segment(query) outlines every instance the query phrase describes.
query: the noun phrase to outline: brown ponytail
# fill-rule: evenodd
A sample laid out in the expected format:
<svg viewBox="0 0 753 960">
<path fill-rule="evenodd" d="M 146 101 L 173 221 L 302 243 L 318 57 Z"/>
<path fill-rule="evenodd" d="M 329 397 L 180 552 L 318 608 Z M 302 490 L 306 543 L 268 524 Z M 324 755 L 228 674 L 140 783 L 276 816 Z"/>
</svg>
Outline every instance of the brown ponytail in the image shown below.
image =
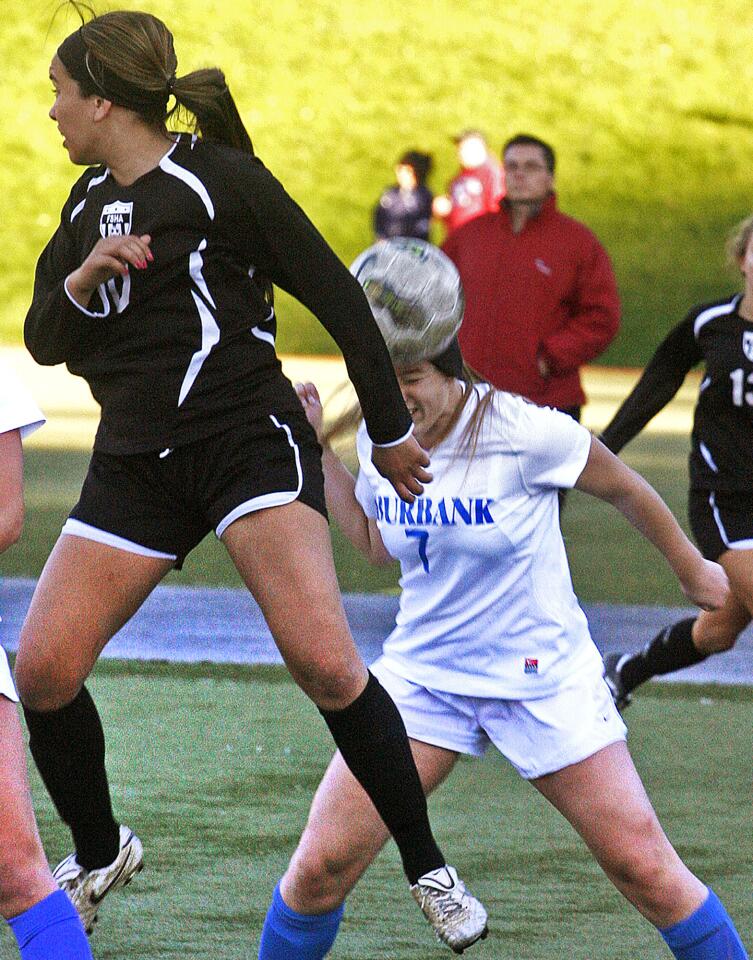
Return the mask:
<svg viewBox="0 0 753 960">
<path fill-rule="evenodd" d="M 186 125 L 209 142 L 226 144 L 253 155 L 253 145 L 221 70 L 217 68 L 201 69 L 180 77 L 176 75 L 178 63 L 171 32 L 161 20 L 147 13 L 135 11 L 116 11 L 96 16 L 90 6 L 77 0 L 68 0 L 63 6 L 73 7 L 82 22 L 81 28 L 65 40 L 57 52 L 70 74 L 78 83 L 83 95 L 98 95 L 136 112 L 147 124 L 164 127 L 168 119 L 177 112 Z M 168 101 L 172 94 L 176 103 L 168 111 Z"/>
</svg>

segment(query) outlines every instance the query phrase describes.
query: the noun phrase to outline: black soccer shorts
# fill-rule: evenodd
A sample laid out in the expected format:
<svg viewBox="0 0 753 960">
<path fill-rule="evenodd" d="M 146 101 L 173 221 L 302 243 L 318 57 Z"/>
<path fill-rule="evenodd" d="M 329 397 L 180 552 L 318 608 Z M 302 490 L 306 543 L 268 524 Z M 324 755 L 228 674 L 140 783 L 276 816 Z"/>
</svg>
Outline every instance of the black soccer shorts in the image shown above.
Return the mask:
<svg viewBox="0 0 753 960">
<path fill-rule="evenodd" d="M 300 500 L 327 518 L 320 447 L 303 411 L 292 413 L 286 409 L 285 413 L 264 415 L 210 437 L 168 450 L 118 456 L 94 450 L 79 500 L 62 530 L 144 555 L 173 559 L 178 570 L 189 552 L 214 528 L 218 538 L 235 519 L 255 511 Z"/>
<path fill-rule="evenodd" d="M 689 523 L 695 539 L 704 557 L 716 561 L 722 553 L 729 549 L 753 549 L 753 493 L 734 491 L 691 490 L 689 494 L 688 507 Z"/>
</svg>

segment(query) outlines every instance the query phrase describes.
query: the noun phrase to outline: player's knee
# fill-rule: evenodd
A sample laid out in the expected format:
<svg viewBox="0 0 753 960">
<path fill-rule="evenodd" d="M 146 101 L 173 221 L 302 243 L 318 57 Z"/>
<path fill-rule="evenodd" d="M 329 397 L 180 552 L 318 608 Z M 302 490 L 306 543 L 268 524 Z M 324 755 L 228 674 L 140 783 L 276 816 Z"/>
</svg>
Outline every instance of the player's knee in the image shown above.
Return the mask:
<svg viewBox="0 0 753 960">
<path fill-rule="evenodd" d="M 349 879 L 355 866 L 351 858 L 329 853 L 308 851 L 303 852 L 299 850 L 293 858 L 285 878 L 286 892 L 294 901 L 301 912 L 328 912 L 337 908 L 344 900 L 352 885 Z"/>
<path fill-rule="evenodd" d="M 360 660 L 351 663 L 344 661 L 333 663 L 327 659 L 309 661 L 303 668 L 292 671 L 296 681 L 303 690 L 318 707 L 328 710 L 338 710 L 343 709 L 353 702 L 362 691 L 365 683 L 366 676 L 364 667 Z"/>
<path fill-rule="evenodd" d="M 634 823 L 628 836 L 623 836 L 618 849 L 614 851 L 605 868 L 613 881 L 621 888 L 630 891 L 630 898 L 649 912 L 660 910 L 664 896 L 673 889 L 672 876 L 680 862 L 663 833 L 654 815 L 647 813 Z"/>
<path fill-rule="evenodd" d="M 50 878 L 49 869 L 35 836 L 15 837 L 13 843 L 0 843 L 0 915 L 7 917 L 16 915 L 29 907 L 54 889 L 54 881 Z"/>
<path fill-rule="evenodd" d="M 47 712 L 60 709 L 72 701 L 80 690 L 82 683 L 78 675 L 65 670 L 58 665 L 19 656 L 15 666 L 15 681 L 18 693 L 23 705 L 29 709 L 40 712 Z"/>
</svg>

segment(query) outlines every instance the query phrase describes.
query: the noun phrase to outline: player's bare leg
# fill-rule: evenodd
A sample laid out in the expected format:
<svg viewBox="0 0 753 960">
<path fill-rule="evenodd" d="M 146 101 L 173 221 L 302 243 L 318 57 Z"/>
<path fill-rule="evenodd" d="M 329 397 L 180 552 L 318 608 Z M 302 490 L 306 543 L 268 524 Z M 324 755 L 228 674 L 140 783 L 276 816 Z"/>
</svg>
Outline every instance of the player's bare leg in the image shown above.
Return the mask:
<svg viewBox="0 0 753 960">
<path fill-rule="evenodd" d="M 715 611 L 700 611 L 695 618 L 686 618 L 665 627 L 639 651 L 633 654 L 612 653 L 605 658 L 605 677 L 618 709 L 623 709 L 632 701 L 632 691 L 652 677 L 674 672 L 701 662 L 708 656 L 731 649 L 740 634 L 750 622 L 753 615 L 753 551 L 726 550 L 719 559 L 730 581 L 731 590 L 722 606 Z"/>
<path fill-rule="evenodd" d="M 262 609 L 280 651 L 294 678 L 321 710 L 345 762 L 366 791 L 397 843 L 413 893 L 427 888 L 419 904 L 440 938 L 468 945 L 486 933 L 486 913 L 447 866 L 432 836 L 424 795 L 400 715 L 381 685 L 365 668 L 352 639 L 342 605 L 333 560 L 328 525 L 320 514 L 298 501 L 284 506 L 258 511 L 233 522 L 223 533 L 223 540 L 239 572 Z M 463 897 L 462 920 L 449 929 L 450 909 L 457 915 L 456 904 L 443 904 L 444 895 Z M 442 871 L 442 889 L 435 888 L 435 871 Z"/>
<path fill-rule="evenodd" d="M 691 956 L 697 960 L 737 959 L 747 957 L 734 926 L 716 897 L 683 863 L 662 830 L 625 743 L 618 741 L 583 761 L 533 781 L 534 786 L 567 818 L 584 840 L 600 865 L 615 886 L 662 934 L 677 958 Z M 695 935 L 700 936 L 700 952 L 685 953 L 684 940 Z"/>
<path fill-rule="evenodd" d="M 0 819 L 0 915 L 7 918 L 20 914 L 57 889 L 49 870 L 37 829 L 27 782 L 25 750 L 15 703 L 0 695 L 0 753 L 3 761 L 0 765 L 0 809 L 6 812 Z"/>
<path fill-rule="evenodd" d="M 342 903 L 389 838 L 389 833 L 366 793 L 350 772 L 338 751 L 331 761 L 314 797 L 305 829 L 280 885 L 284 900 L 291 908 L 303 914 L 315 914 L 333 910 Z M 458 753 L 411 739 L 410 744 L 424 791 L 428 795 L 445 780 L 457 761 Z"/>
<path fill-rule="evenodd" d="M 172 565 L 172 561 L 139 555 L 66 533 L 60 537 L 41 575 L 21 635 L 16 666 L 16 678 L 30 733 L 32 755 L 60 815 L 72 830 L 76 851 L 55 868 L 55 878 L 74 903 L 88 932 L 96 919 L 99 903 L 105 894 L 126 884 L 142 865 L 141 843 L 127 827 L 119 826 L 113 815 L 105 766 L 104 734 L 96 707 L 83 684 L 107 642 L 134 613 Z"/>
</svg>

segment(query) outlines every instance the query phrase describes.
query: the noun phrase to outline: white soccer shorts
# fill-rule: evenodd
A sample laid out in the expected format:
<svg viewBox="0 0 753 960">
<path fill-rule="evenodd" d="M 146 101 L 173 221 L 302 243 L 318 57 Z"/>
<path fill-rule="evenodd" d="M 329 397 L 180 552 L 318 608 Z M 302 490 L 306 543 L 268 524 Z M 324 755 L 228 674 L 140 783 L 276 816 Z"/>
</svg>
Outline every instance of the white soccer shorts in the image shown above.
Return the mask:
<svg viewBox="0 0 753 960">
<path fill-rule="evenodd" d="M 370 668 L 394 700 L 402 716 L 409 736 L 414 739 L 461 753 L 482 756 L 491 742 L 525 779 L 535 779 L 586 759 L 612 743 L 626 740 L 627 730 L 603 679 L 600 661 L 579 672 L 551 696 L 525 701 L 488 699 L 430 690 L 401 677 L 378 660 Z"/>
</svg>

